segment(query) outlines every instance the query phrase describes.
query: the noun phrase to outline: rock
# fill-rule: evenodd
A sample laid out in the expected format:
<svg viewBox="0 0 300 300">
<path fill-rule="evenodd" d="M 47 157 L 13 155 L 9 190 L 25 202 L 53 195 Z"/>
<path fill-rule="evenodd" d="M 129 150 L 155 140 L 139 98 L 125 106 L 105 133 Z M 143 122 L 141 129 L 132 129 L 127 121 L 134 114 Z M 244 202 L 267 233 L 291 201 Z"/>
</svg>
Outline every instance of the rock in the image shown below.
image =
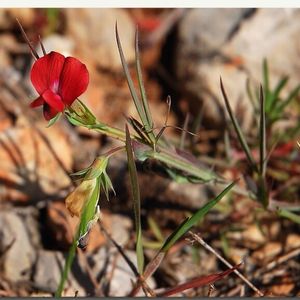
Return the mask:
<svg viewBox="0 0 300 300">
<path fill-rule="evenodd" d="M 209 56 L 214 52 L 218 52 L 219 48 L 227 41 L 237 28 L 241 20 L 249 11 L 248 9 L 238 8 L 223 9 L 201 8 L 199 9 L 193 9 L 188 12 L 183 19 L 179 27 L 179 40 L 184 42 L 179 50 L 185 52 L 183 53 L 189 52 L 202 58 Z M 213 20 L 218 20 L 218 22 L 213 22 Z"/>
<path fill-rule="evenodd" d="M 257 87 L 262 81 L 262 67 L 263 59 L 267 58 L 269 64 L 271 88 L 283 75 L 290 75 L 291 79 L 285 92 L 291 91 L 298 82 L 299 57 L 298 53 L 299 43 L 297 37 L 300 28 L 300 24 L 296 21 L 300 13 L 299 9 L 262 9 L 254 10 L 245 9 L 192 9 L 181 21 L 178 31 L 178 46 L 176 54 L 176 73 L 182 87 L 191 102 L 191 111 L 203 103 L 207 120 L 211 121 L 208 125 L 214 127 L 220 127 L 224 121 L 224 103 L 219 84 L 219 77 L 222 76 L 225 88 L 232 107 L 244 130 L 248 131 L 252 128 L 253 120 L 253 109 L 246 92 L 246 79 L 250 78 Z M 211 21 L 217 19 L 218 23 Z"/>
<path fill-rule="evenodd" d="M 65 258 L 61 252 L 41 250 L 38 252 L 38 256 L 36 264 L 36 271 L 33 278 L 34 286 L 42 291 L 53 293 L 57 290 L 60 281 L 61 271 L 63 267 L 65 262 Z M 87 295 L 84 288 L 78 282 L 74 276 L 74 270 L 72 269 L 73 272 L 69 272 L 69 280 L 66 281 L 65 290 L 69 291 L 68 292 L 69 296 L 74 296 L 77 290 L 79 296 L 85 296 Z M 78 258 L 76 255 L 74 265 L 78 265 Z M 66 296 L 64 291 L 63 296 Z"/>
<path fill-rule="evenodd" d="M 63 296 L 74 296 L 77 292 L 79 296 L 95 296 L 98 292 L 95 288 L 90 279 L 92 277 L 97 281 L 100 281 L 99 291 L 104 291 L 108 289 L 109 296 L 126 296 L 130 291 L 132 287 L 131 280 L 135 281 L 135 277 L 127 264 L 121 256 L 117 253 L 115 248 L 112 245 L 110 248 L 102 247 L 92 253 L 88 253 L 85 260 L 83 258 L 84 252 L 76 256 L 64 288 Z M 34 287 L 40 291 L 54 293 L 59 285 L 61 270 L 65 264 L 65 259 L 61 252 L 51 251 L 39 250 L 36 265 L 36 271 L 33 277 Z M 136 257 L 134 252 L 125 250 L 125 253 L 135 265 Z M 155 288 L 155 281 L 150 277 L 147 281 L 150 287 Z M 86 271 L 86 264 L 89 263 L 90 273 L 89 276 Z"/>
<path fill-rule="evenodd" d="M 235 263 L 233 264 L 238 264 L 242 262 L 249 254 L 249 250 L 246 248 L 231 247 L 229 250 L 229 258 Z"/>
<path fill-rule="evenodd" d="M 22 217 L 22 215 L 15 210 L 9 211 L 4 210 L 0 212 L 0 251 L 3 256 L 2 264 L 2 268 L 1 268 L 6 279 L 12 282 L 26 281 L 30 279 L 33 265 L 36 259 L 36 249 L 39 239 L 38 225 L 37 223 L 29 225 L 28 220 L 26 226 L 26 222 Z M 34 217 L 31 212 L 23 209 L 23 217 L 26 212 L 30 214 L 32 220 Z"/>
<path fill-rule="evenodd" d="M 109 248 L 109 249 L 102 247 L 94 254 L 90 256 L 91 261 L 94 266 L 92 270 L 96 277 L 100 275 L 98 274 L 102 274 L 103 278 L 101 281 L 101 285 L 102 290 L 108 290 L 107 294 L 111 297 L 123 297 L 127 295 L 131 291 L 132 287 L 132 282 L 135 282 L 136 279 L 132 271 L 121 255 L 117 252 L 115 248 Z M 136 267 L 136 254 L 132 251 L 126 250 L 124 251 L 127 256 L 133 263 Z M 150 288 L 155 288 L 155 282 L 151 276 L 147 281 Z"/>
<path fill-rule="evenodd" d="M 23 27 L 26 28 L 30 27 L 34 23 L 35 19 L 35 12 L 33 8 L 1 8 L 0 11 L 0 28 L 1 30 L 5 30 L 13 28 L 16 24 L 16 17 L 21 22 Z"/>
<path fill-rule="evenodd" d="M 131 219 L 128 217 L 122 215 L 116 214 L 102 214 L 102 216 L 103 222 L 109 226 L 108 228 L 112 238 L 121 246 L 125 246 L 129 240 L 130 236 L 129 235 L 130 230 L 131 230 L 133 225 Z"/>
<path fill-rule="evenodd" d="M 30 200 L 35 201 L 42 200 L 52 195 L 65 194 L 69 187 L 71 182 L 69 177 L 65 172 L 62 167 L 70 171 L 72 166 L 72 152 L 66 135 L 62 129 L 58 124 L 49 128 L 45 128 L 45 121 L 35 124 L 42 134 L 42 137 L 25 119 L 20 118 L 15 127 L 8 128 L 4 131 L 0 133 L 0 156 L 1 162 L 0 179 L 2 183 L 0 193 L 0 200 L 22 201 L 26 201 Z M 61 162 L 61 164 L 57 162 L 56 155 Z"/>
<path fill-rule="evenodd" d="M 282 75 L 292 75 L 288 86 L 293 87 L 298 83 L 298 69 L 300 65 L 298 52 L 299 42 L 297 38 L 300 28 L 300 24 L 296 21 L 300 14 L 300 9 L 258 9 L 252 17 L 244 21 L 236 34 L 224 47 L 224 54 L 240 58 L 243 62 L 243 67 L 249 72 L 250 76 L 260 82 L 262 81 L 262 62 L 264 58 L 268 58 L 269 66 L 271 86 L 275 84 Z"/>
<path fill-rule="evenodd" d="M 273 297 L 285 297 L 290 296 L 292 297 L 296 294 L 292 293 L 295 288 L 295 283 L 291 281 L 294 279 L 290 278 L 287 278 L 286 282 L 280 282 L 271 286 L 270 291 L 272 294 L 273 292 Z M 285 277 L 284 279 L 280 279 L 283 281 L 284 281 Z"/>
<path fill-rule="evenodd" d="M 255 224 L 251 225 L 250 225 L 247 229 L 242 232 L 242 236 L 243 240 L 245 240 L 253 242 L 258 244 L 262 244 L 266 242 L 266 238 L 263 234 L 259 227 Z"/>
<path fill-rule="evenodd" d="M 282 245 L 278 242 L 269 242 L 261 248 L 253 252 L 253 258 L 259 261 L 264 261 L 264 262 L 273 260 L 276 256 L 280 254 L 282 250 Z"/>
<path fill-rule="evenodd" d="M 117 22 L 120 36 L 124 53 L 128 62 L 132 61 L 135 55 L 134 50 L 134 35 L 135 29 L 132 20 L 124 9 L 106 9 L 85 8 L 81 9 L 66 9 L 65 11 L 67 22 L 67 32 L 75 41 L 78 52 L 84 53 L 84 56 L 94 59 L 98 66 L 112 70 L 120 69 L 121 64 L 115 36 L 115 23 Z"/>
<path fill-rule="evenodd" d="M 286 247 L 287 249 L 285 250 L 292 250 L 296 248 L 300 247 L 300 237 L 299 235 L 294 233 L 290 233 L 287 237 L 286 243 Z"/>
<path fill-rule="evenodd" d="M 56 34 L 52 34 L 48 36 L 41 40 L 47 53 L 50 53 L 51 51 L 55 51 L 60 53 L 67 57 L 68 56 L 72 56 L 74 51 L 74 46 L 75 48 L 74 42 L 75 41 L 70 38 L 62 35 Z M 39 56 L 43 56 L 42 48 L 39 45 L 36 50 Z"/>
<path fill-rule="evenodd" d="M 219 100 L 220 96 L 219 80 L 220 74 L 225 79 L 231 80 L 237 86 L 236 78 L 243 89 L 246 75 L 240 78 L 241 74 L 232 72 L 231 68 L 224 68 L 224 60 L 221 52 L 223 47 L 237 29 L 244 16 L 249 13 L 249 9 L 230 8 L 224 9 L 192 9 L 183 18 L 179 25 L 177 47 L 175 60 L 176 64 L 176 74 L 184 91 L 192 102 L 190 111 L 198 113 L 201 102 L 204 107 L 204 113 L 207 118 L 214 121 L 211 126 L 219 126 L 223 119 Z M 237 100 L 236 95 L 231 95 L 231 90 L 226 86 L 231 101 L 235 101 L 232 106 L 236 109 Z M 222 73 L 226 69 L 226 74 Z M 239 93 L 241 89 L 236 89 Z M 213 20 L 219 20 L 215 23 Z"/>
</svg>

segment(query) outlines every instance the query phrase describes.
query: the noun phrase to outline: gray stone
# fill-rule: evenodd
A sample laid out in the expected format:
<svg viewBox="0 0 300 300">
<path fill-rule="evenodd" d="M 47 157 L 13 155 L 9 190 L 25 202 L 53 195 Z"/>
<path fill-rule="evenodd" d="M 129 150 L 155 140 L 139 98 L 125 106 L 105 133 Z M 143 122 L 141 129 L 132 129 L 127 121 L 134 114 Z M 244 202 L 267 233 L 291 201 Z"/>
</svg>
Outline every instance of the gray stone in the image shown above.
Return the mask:
<svg viewBox="0 0 300 300">
<path fill-rule="evenodd" d="M 178 32 L 178 48 L 176 54 L 176 73 L 184 92 L 188 95 L 193 108 L 200 107 L 203 103 L 205 116 L 211 119 L 211 126 L 218 127 L 224 122 L 224 114 L 220 113 L 224 110 L 224 103 L 219 84 L 219 77 L 222 77 L 228 97 L 232 107 L 244 130 L 251 130 L 253 123 L 253 109 L 246 92 L 246 79 L 249 78 L 257 87 L 262 81 L 262 67 L 263 59 L 267 58 L 269 64 L 271 88 L 283 75 L 290 75 L 290 80 L 285 91 L 287 94 L 298 82 L 300 64 L 299 55 L 299 41 L 298 36 L 300 29 L 300 24 L 298 20 L 300 13 L 300 9 L 258 9 L 246 18 L 250 11 L 245 9 L 193 9 L 181 21 Z"/>
<path fill-rule="evenodd" d="M 120 215 L 116 214 L 114 214 L 110 216 L 111 220 L 111 225 L 110 232 L 113 239 L 117 241 L 120 246 L 125 246 L 129 239 L 129 234 L 130 230 L 132 227 L 132 223 L 131 219 L 125 216 Z"/>
<path fill-rule="evenodd" d="M 60 278 L 60 265 L 63 266 L 63 257 L 62 253 L 53 251 L 48 251 L 42 250 L 38 252 L 38 256 L 36 266 L 36 271 L 33 278 L 34 283 L 39 289 L 44 291 L 55 292 L 58 286 Z"/>
<path fill-rule="evenodd" d="M 249 12 L 249 9 L 237 8 L 218 9 L 210 8 L 202 8 L 200 9 L 193 9 L 188 12 L 181 23 L 179 28 L 178 35 L 180 49 L 185 55 L 194 54 L 204 59 L 206 55 L 211 56 L 215 51 L 218 52 L 220 47 L 229 39 L 236 29 L 243 16 Z"/>
<path fill-rule="evenodd" d="M 30 279 L 33 265 L 36 259 L 36 252 L 35 248 L 38 234 L 38 227 L 30 228 L 30 234 L 22 217 L 16 211 L 2 211 L 0 214 L 0 252 L 3 253 L 3 258 L 2 267 L 5 278 L 13 282 L 16 282 Z M 31 243 L 33 239 L 34 243 Z"/>
<path fill-rule="evenodd" d="M 115 32 L 115 23 L 117 22 L 120 37 L 124 53 L 128 62 L 132 61 L 135 55 L 134 48 L 134 37 L 135 29 L 132 20 L 124 9 L 83 8 L 85 9 L 69 9 L 65 10 L 67 18 L 67 29 L 69 36 L 75 40 L 78 52 L 82 52 L 84 56 L 96 62 L 98 66 L 112 70 L 119 69 L 121 64 L 116 41 Z"/>
<path fill-rule="evenodd" d="M 60 53 L 67 57 L 68 56 L 72 56 L 73 54 L 74 49 L 75 45 L 73 40 L 70 38 L 62 35 L 56 34 L 51 34 L 43 39 L 42 42 L 47 53 L 52 52 L 50 51 L 55 51 Z M 39 45 L 36 50 L 39 56 L 43 56 L 42 48 Z"/>
<path fill-rule="evenodd" d="M 39 250 L 33 280 L 35 287 L 40 290 L 53 293 L 57 290 L 61 277 L 61 273 L 64 267 L 65 262 L 65 258 L 61 252 L 55 251 Z M 77 291 L 79 296 L 87 296 L 86 292 L 83 286 L 84 285 L 83 280 L 80 284 L 74 275 L 74 271 L 72 268 L 72 272 L 69 273 L 68 280 L 66 281 L 63 293 L 63 296 L 74 296 Z M 78 256 L 76 256 L 73 265 L 78 265 Z M 77 269 L 80 270 L 81 268 Z M 78 272 L 81 273 L 82 271 Z"/>
<path fill-rule="evenodd" d="M 114 247 L 110 248 L 106 248 L 102 247 L 95 253 L 90 255 L 90 259 L 92 260 L 94 265 L 93 269 L 93 273 L 98 277 L 100 273 L 104 277 L 101 281 L 102 285 L 102 289 L 104 289 L 105 285 L 109 284 L 108 295 L 111 297 L 123 297 L 129 294 L 132 288 L 132 284 L 136 279 L 131 269 L 121 255 L 117 251 Z M 137 266 L 136 262 L 137 260 L 135 252 L 128 250 L 123 250 L 127 256 L 135 266 Z M 151 277 L 146 281 L 150 288 L 155 288 L 156 285 L 154 279 Z M 140 294 L 142 296 L 144 295 Z"/>
<path fill-rule="evenodd" d="M 227 71 L 224 75 L 224 55 L 222 53 L 222 47 L 232 38 L 244 16 L 250 12 L 249 9 L 241 9 L 235 8 L 217 9 L 214 8 L 210 9 L 192 9 L 182 20 L 179 26 L 178 33 L 178 46 L 176 52 L 176 73 L 184 92 L 187 93 L 189 98 L 192 103 L 192 111 L 199 111 L 202 104 L 206 118 L 207 117 L 214 122 L 209 123 L 213 127 L 222 125 L 223 117 L 220 110 L 222 108 L 223 100 L 220 96 L 219 77 L 227 78 L 234 82 L 235 87 L 239 85 L 245 87 L 246 75 L 241 74 L 238 70 L 225 69 Z M 230 97 L 231 102 L 235 101 L 232 105 L 236 111 L 236 106 L 237 100 L 240 100 L 240 88 L 235 89 L 235 94 Z M 226 87 L 230 92 L 233 90 Z"/>
</svg>

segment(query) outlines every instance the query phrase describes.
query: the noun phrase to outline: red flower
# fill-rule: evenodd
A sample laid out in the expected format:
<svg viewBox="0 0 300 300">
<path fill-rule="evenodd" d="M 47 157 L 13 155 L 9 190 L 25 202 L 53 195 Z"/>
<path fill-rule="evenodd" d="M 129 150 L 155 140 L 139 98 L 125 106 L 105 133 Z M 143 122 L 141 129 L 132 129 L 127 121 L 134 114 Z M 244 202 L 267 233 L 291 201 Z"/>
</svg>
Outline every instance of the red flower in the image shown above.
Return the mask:
<svg viewBox="0 0 300 300">
<path fill-rule="evenodd" d="M 75 58 L 71 57 L 66 58 L 62 55 L 56 52 L 52 52 L 40 58 L 33 65 L 31 72 L 31 82 L 40 96 L 30 104 L 31 107 L 35 107 L 43 105 L 44 119 L 49 120 L 56 116 L 59 112 L 63 112 L 66 106 L 70 106 L 87 88 L 89 81 L 89 74 L 85 65 Z"/>
</svg>

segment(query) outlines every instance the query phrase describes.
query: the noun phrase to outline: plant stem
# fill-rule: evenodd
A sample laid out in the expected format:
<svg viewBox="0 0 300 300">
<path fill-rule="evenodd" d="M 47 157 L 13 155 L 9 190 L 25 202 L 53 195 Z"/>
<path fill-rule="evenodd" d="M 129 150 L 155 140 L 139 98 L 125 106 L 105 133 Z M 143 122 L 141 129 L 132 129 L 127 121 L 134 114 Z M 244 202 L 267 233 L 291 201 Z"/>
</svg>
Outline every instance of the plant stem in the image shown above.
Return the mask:
<svg viewBox="0 0 300 300">
<path fill-rule="evenodd" d="M 175 169 L 185 172 L 202 180 L 205 182 L 217 179 L 217 177 L 214 173 L 207 170 L 202 169 L 198 167 L 192 162 L 177 154 L 166 149 L 160 147 L 157 151 L 150 148 L 150 146 L 138 136 L 131 134 L 131 139 L 143 144 L 149 147 L 148 157 L 155 159 Z M 85 127 L 95 130 L 105 135 L 116 139 L 126 143 L 126 136 L 124 131 L 114 127 L 109 126 L 109 125 L 98 122 L 91 125 L 85 125 Z"/>
</svg>

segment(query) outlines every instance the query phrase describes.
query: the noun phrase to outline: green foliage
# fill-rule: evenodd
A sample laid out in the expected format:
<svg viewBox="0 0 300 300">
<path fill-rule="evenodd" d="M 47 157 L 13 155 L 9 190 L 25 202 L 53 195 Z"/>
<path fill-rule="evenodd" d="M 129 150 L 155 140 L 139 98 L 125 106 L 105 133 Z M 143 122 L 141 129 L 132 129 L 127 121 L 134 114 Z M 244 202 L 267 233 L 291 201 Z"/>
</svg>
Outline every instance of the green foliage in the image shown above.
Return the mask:
<svg viewBox="0 0 300 300">
<path fill-rule="evenodd" d="M 267 131 L 278 121 L 284 119 L 286 114 L 285 110 L 289 104 L 296 99 L 300 91 L 300 84 L 295 87 L 286 97 L 282 96 L 284 89 L 287 85 L 289 80 L 289 76 L 283 76 L 277 83 L 273 89 L 271 88 L 270 83 L 270 73 L 267 61 L 268 60 L 264 59 L 263 64 L 263 88 L 265 95 L 265 103 L 266 125 Z M 247 89 L 248 96 L 254 106 L 254 110 L 257 114 L 259 110 L 258 103 L 259 97 L 254 98 L 251 86 L 248 80 Z M 254 95 L 259 95 L 256 91 Z"/>
<path fill-rule="evenodd" d="M 169 250 L 179 238 L 180 238 L 197 223 L 223 198 L 233 187 L 235 184 L 235 182 L 233 182 L 222 191 L 216 198 L 212 200 L 202 207 L 191 216 L 181 223 L 177 229 L 168 237 L 161 249 L 161 251 L 165 252 Z"/>
<path fill-rule="evenodd" d="M 136 246 L 137 262 L 139 273 L 142 274 L 144 266 L 144 260 L 143 245 L 142 236 L 141 219 L 140 206 L 141 208 L 140 193 L 138 181 L 138 177 L 135 162 L 133 155 L 133 151 L 131 143 L 131 139 L 127 125 L 126 126 L 126 148 L 127 154 L 128 166 L 130 177 L 131 185 L 133 200 L 134 213 L 135 217 L 136 237 Z"/>
</svg>

